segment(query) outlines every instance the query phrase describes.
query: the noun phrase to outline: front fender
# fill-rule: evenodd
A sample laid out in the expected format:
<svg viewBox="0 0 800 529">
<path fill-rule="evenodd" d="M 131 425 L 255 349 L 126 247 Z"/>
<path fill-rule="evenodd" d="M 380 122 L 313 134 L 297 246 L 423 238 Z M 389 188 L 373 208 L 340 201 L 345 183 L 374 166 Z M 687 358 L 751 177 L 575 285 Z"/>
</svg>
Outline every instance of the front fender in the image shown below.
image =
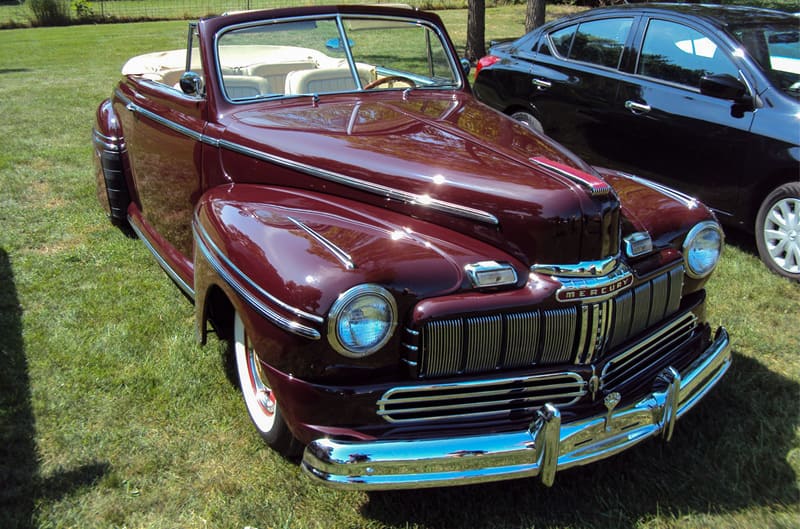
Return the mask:
<svg viewBox="0 0 800 529">
<path fill-rule="evenodd" d="M 401 317 L 420 299 L 456 292 L 466 284 L 465 264 L 490 259 L 512 262 L 509 256 L 490 246 L 446 229 L 380 208 L 316 192 L 246 184 L 231 184 L 211 189 L 200 199 L 195 212 L 194 225 L 196 255 L 195 289 L 199 329 L 205 329 L 207 293 L 216 285 L 227 292 L 237 310 L 249 312 L 288 333 L 316 342 L 312 349 L 325 349 L 325 318 L 331 306 L 342 293 L 359 284 L 372 283 L 381 285 L 394 294 Z M 273 347 L 275 358 L 263 358 L 280 369 L 288 351 L 279 352 Z M 388 351 L 371 361 L 382 363 L 393 362 Z M 338 363 L 342 357 L 331 356 Z"/>
</svg>

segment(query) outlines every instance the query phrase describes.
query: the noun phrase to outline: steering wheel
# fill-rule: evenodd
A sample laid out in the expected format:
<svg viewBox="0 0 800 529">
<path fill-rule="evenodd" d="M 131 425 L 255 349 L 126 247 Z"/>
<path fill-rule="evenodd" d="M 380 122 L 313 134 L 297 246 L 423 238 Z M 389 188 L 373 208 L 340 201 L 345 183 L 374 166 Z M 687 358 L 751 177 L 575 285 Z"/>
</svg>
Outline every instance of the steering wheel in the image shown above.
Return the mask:
<svg viewBox="0 0 800 529">
<path fill-rule="evenodd" d="M 389 76 L 383 77 L 371 82 L 364 86 L 364 90 L 372 89 L 383 84 L 395 82 L 401 82 L 409 85 L 410 87 L 415 88 L 417 84 L 412 80 L 406 77 L 399 75 L 391 75 Z"/>
</svg>

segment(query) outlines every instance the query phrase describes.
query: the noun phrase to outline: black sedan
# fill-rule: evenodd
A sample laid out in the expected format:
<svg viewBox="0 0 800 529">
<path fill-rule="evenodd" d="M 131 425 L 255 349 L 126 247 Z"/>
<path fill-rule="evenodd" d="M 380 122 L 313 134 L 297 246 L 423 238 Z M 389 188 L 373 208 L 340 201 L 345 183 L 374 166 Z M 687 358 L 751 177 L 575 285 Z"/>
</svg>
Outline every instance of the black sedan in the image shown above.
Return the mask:
<svg viewBox="0 0 800 529">
<path fill-rule="evenodd" d="M 590 162 L 629 171 L 691 194 L 714 208 L 721 222 L 755 233 L 759 254 L 770 270 L 800 281 L 800 41 L 800 17 L 782 12 L 738 6 L 714 6 L 683 4 L 633 4 L 592 10 L 551 22 L 516 40 L 495 45 L 478 64 L 474 92 L 483 102 L 553 137 Z"/>
</svg>

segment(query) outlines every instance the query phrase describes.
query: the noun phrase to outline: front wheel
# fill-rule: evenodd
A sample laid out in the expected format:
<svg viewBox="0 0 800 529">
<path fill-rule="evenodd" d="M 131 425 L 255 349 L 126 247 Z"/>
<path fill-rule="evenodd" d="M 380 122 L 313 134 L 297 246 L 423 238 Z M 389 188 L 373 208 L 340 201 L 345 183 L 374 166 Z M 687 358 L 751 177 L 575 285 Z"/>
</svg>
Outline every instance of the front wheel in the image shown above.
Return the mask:
<svg viewBox="0 0 800 529">
<path fill-rule="evenodd" d="M 762 203 L 757 215 L 755 228 L 757 247 L 762 261 L 773 271 L 785 277 L 795 280 L 800 282 L 800 183 L 788 183 L 778 187 L 769 194 Z"/>
<path fill-rule="evenodd" d="M 243 320 L 237 311 L 234 321 L 234 352 L 239 384 L 247 410 L 257 430 L 267 443 L 275 450 L 287 456 L 292 456 L 298 454 L 301 447 L 299 443 L 293 436 L 283 418 L 279 404 L 264 375 L 262 366 L 248 337 Z"/>
<path fill-rule="evenodd" d="M 536 117 L 529 113 L 524 111 L 517 111 L 510 114 L 510 118 L 511 117 L 522 124 L 539 133 L 543 133 L 543 127 L 541 123 Z"/>
</svg>

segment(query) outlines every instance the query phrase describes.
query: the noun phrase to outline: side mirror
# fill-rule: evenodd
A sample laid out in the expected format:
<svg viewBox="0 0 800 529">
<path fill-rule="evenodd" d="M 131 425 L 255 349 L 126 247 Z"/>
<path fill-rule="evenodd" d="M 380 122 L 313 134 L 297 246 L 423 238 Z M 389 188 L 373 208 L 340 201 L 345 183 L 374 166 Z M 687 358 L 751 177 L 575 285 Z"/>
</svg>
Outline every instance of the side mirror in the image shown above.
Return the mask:
<svg viewBox="0 0 800 529">
<path fill-rule="evenodd" d="M 188 71 L 181 75 L 179 83 L 180 87 L 184 94 L 195 96 L 202 96 L 204 91 L 204 83 L 202 77 L 197 73 L 192 71 Z"/>
<path fill-rule="evenodd" d="M 719 74 L 715 75 L 707 75 L 700 78 L 700 90 L 702 94 L 717 98 L 742 102 L 748 96 L 748 92 L 747 88 L 743 82 L 728 74 Z"/>
<path fill-rule="evenodd" d="M 462 58 L 460 61 L 461 67 L 464 74 L 468 76 L 471 69 L 471 62 L 466 58 Z"/>
</svg>

